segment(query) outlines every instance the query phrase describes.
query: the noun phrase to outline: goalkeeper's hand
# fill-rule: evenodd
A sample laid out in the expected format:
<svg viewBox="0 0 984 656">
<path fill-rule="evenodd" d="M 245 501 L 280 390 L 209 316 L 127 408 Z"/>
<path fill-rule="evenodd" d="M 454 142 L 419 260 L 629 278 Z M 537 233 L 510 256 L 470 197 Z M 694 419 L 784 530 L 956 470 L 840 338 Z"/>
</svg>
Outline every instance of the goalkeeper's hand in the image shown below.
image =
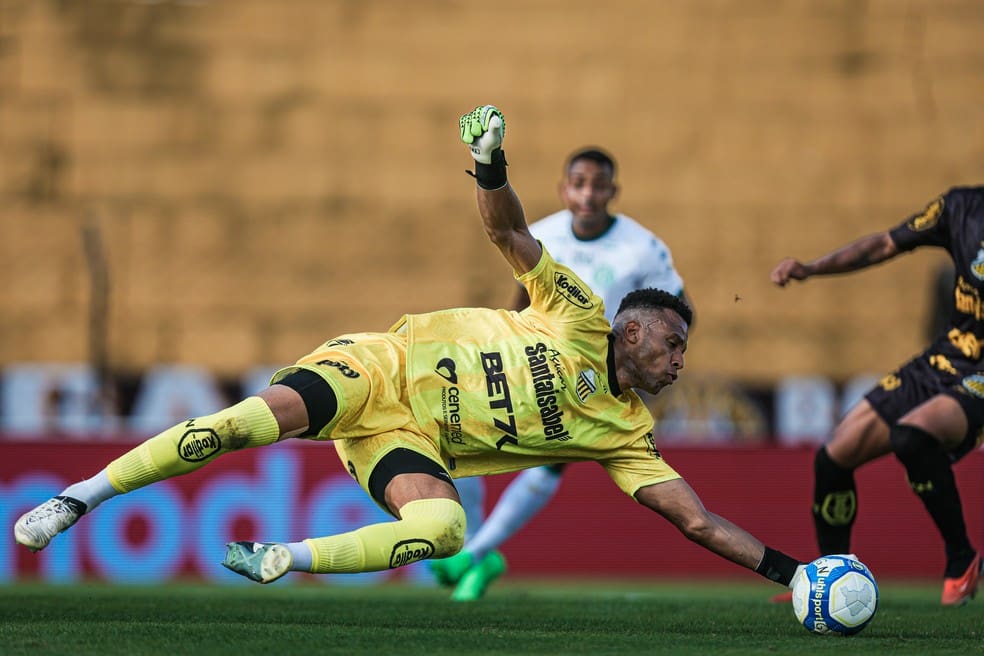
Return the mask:
<svg viewBox="0 0 984 656">
<path fill-rule="evenodd" d="M 505 120 L 500 110 L 491 105 L 476 107 L 473 111 L 461 116 L 459 123 L 461 140 L 469 146 L 473 158 L 478 162 L 484 164 L 492 164 L 492 152 L 501 148 L 505 132 Z"/>
</svg>

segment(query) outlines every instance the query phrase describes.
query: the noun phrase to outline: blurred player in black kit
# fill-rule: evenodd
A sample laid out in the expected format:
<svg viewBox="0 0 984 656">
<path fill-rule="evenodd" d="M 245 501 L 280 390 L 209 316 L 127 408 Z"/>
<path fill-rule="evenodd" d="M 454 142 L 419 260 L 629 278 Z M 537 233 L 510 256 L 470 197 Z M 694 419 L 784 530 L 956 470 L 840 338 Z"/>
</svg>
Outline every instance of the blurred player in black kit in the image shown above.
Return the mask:
<svg viewBox="0 0 984 656">
<path fill-rule="evenodd" d="M 858 505 L 853 471 L 861 465 L 893 452 L 905 468 L 911 488 L 923 502 L 944 540 L 946 563 L 941 603 L 946 606 L 962 605 L 976 595 L 982 560 L 968 538 L 952 465 L 980 444 L 984 422 L 984 367 L 981 362 L 984 331 L 984 187 L 953 188 L 892 230 L 865 236 L 807 263 L 786 257 L 772 271 L 770 280 L 778 286 L 816 276 L 851 272 L 875 265 L 921 246 L 942 247 L 953 260 L 955 271 L 950 320 L 924 351 L 881 380 L 835 427 L 831 440 L 816 453 L 813 514 L 820 554 L 849 553 L 851 531 Z"/>
</svg>

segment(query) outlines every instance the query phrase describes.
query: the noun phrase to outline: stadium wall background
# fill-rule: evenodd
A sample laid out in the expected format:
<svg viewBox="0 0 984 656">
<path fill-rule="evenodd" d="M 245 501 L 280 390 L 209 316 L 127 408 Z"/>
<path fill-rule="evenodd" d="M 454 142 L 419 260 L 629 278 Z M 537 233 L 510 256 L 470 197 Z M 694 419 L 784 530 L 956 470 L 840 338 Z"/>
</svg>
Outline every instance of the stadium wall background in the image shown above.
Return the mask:
<svg viewBox="0 0 984 656">
<path fill-rule="evenodd" d="M 675 1 L 501 0 L 493 22 L 479 3 L 420 0 L 408 12 L 404 3 L 238 0 L 165 2 L 8 0 L 0 4 L 0 205 L 3 209 L 0 267 L 0 363 L 93 361 L 101 369 L 141 371 L 157 363 L 195 363 L 232 378 L 256 363 L 289 362 L 330 336 L 351 330 L 384 330 L 402 313 L 459 305 L 508 303 L 514 282 L 478 226 L 465 152 L 455 138 L 457 115 L 478 103 L 496 102 L 509 118 L 511 175 L 532 218 L 557 209 L 555 189 L 564 155 L 582 144 L 599 143 L 618 155 L 623 192 L 616 207 L 640 219 L 669 243 L 701 317 L 687 357 L 690 370 L 768 385 L 788 373 L 815 373 L 842 380 L 861 372 L 882 372 L 919 348 L 936 258 L 924 254 L 848 279 L 831 279 L 789 292 L 771 288 L 767 272 L 782 255 L 814 256 L 850 237 L 893 225 L 950 186 L 984 180 L 984 65 L 984 7 L 978 1 Z"/>
</svg>

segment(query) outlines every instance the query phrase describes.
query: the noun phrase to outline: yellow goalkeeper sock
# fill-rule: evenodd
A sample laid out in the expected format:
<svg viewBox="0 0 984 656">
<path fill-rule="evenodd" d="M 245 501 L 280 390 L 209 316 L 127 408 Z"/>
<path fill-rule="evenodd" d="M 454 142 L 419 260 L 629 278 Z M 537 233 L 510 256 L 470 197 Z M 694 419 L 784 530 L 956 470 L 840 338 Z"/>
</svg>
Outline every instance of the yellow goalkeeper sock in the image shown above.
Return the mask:
<svg viewBox="0 0 984 656">
<path fill-rule="evenodd" d="M 254 396 L 215 414 L 193 419 L 168 429 L 146 441 L 110 463 L 107 468 L 107 475 L 112 486 L 121 492 L 128 492 L 158 481 L 197 470 L 223 453 L 249 447 L 273 443 L 280 437 L 280 431 L 276 418 L 263 400 Z"/>
<path fill-rule="evenodd" d="M 313 553 L 312 573 L 354 573 L 390 569 L 428 558 L 440 558 L 452 555 L 460 549 L 464 542 L 465 514 L 461 504 L 450 499 L 439 498 L 413 501 L 402 506 L 400 520 L 366 526 L 345 534 L 305 540 Z"/>
</svg>

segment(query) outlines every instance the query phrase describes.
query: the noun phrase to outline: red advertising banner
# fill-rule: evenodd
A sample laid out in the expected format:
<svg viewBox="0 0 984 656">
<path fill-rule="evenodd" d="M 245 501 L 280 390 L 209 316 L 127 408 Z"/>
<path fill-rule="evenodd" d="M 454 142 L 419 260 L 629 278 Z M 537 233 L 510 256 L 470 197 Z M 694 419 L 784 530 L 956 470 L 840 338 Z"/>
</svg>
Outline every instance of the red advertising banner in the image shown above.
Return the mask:
<svg viewBox="0 0 984 656">
<path fill-rule="evenodd" d="M 235 584 L 244 580 L 219 566 L 225 542 L 240 539 L 290 541 L 342 532 L 389 518 L 349 479 L 330 444 L 295 441 L 223 456 L 198 472 L 153 485 L 108 501 L 41 552 L 33 554 L 13 543 L 10 530 L 17 516 L 70 484 L 93 474 L 134 444 L 6 442 L 0 462 L 0 521 L 8 537 L 0 541 L 0 581 L 33 580 L 68 582 L 92 578 L 118 582 L 147 583 L 192 578 Z M 559 493 L 548 507 L 503 547 L 511 577 L 741 577 L 754 575 L 689 543 L 665 520 L 623 495 L 596 463 L 568 466 Z M 805 560 L 816 556 L 811 515 L 813 451 L 809 449 L 761 448 L 663 449 L 664 457 L 690 482 L 708 509 L 744 527 L 769 545 Z M 880 577 L 940 578 L 943 568 L 943 545 L 925 510 L 907 485 L 902 467 L 891 456 L 862 468 L 857 474 L 859 506 L 853 550 Z M 975 451 L 955 467 L 971 538 L 978 548 L 984 547 L 984 523 L 980 511 L 984 497 L 984 455 Z M 406 570 L 330 577 L 303 576 L 329 584 L 368 584 L 396 578 L 427 579 L 419 565 Z M 486 503 L 490 507 L 512 475 L 487 478 Z"/>
</svg>

